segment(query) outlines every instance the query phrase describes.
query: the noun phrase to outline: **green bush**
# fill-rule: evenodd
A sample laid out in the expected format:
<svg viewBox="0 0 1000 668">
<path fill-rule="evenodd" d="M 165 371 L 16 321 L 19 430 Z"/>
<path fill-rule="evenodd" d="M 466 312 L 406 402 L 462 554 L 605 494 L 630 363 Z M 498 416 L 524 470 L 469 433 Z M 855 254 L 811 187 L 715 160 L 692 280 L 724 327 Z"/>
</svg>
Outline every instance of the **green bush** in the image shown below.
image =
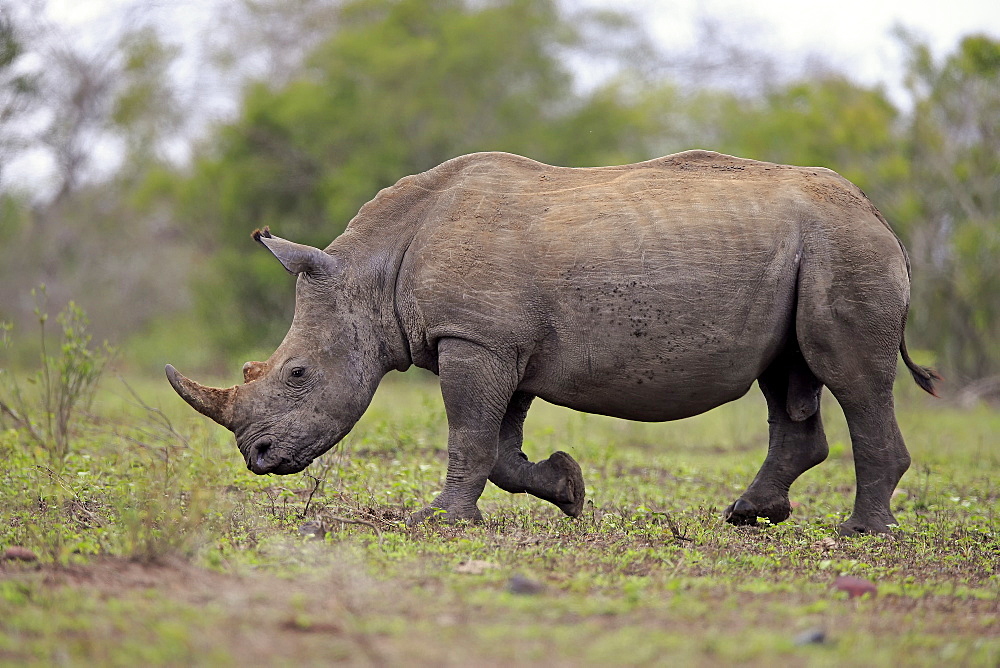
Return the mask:
<svg viewBox="0 0 1000 668">
<path fill-rule="evenodd" d="M 57 354 L 50 354 L 46 327 L 49 317 L 46 311 L 46 292 L 43 286 L 31 292 L 36 302 L 35 312 L 39 325 L 39 367 L 24 380 L 32 387 L 25 390 L 11 369 L 0 367 L 0 426 L 6 427 L 7 420 L 44 454 L 54 466 L 60 467 L 71 450 L 73 438 L 83 414 L 89 409 L 99 380 L 115 351 L 106 343 L 100 347 L 92 346 L 91 336 L 87 332 L 88 320 L 85 313 L 72 301 L 56 317 L 61 333 Z M 12 325 L 0 322 L 3 349 L 9 348 Z"/>
</svg>

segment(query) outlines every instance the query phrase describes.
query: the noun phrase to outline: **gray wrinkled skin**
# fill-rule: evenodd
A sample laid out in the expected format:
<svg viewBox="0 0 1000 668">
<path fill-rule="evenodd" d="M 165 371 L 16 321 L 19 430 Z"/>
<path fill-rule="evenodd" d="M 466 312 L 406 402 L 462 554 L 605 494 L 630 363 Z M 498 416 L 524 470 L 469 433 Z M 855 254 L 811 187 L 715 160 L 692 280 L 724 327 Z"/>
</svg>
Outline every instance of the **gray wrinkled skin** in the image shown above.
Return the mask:
<svg viewBox="0 0 1000 668">
<path fill-rule="evenodd" d="M 447 481 L 438 499 L 411 519 L 418 522 L 442 510 L 445 521 L 482 519 L 476 503 L 488 479 L 511 493 L 526 492 L 554 503 L 570 516 L 581 513 L 585 492 L 579 465 L 564 452 L 532 464 L 521 451 L 523 422 L 533 397 L 588 412 L 644 421 L 674 420 L 701 413 L 744 395 L 756 379 L 767 400 L 770 434 L 767 458 L 752 485 L 724 513 L 731 524 L 752 524 L 761 516 L 778 523 L 789 516 L 788 489 L 795 479 L 828 455 L 818 399 L 827 386 L 844 408 L 851 435 L 858 481 L 855 508 L 842 533 L 885 532 L 893 522 L 889 498 L 910 460 L 895 420 L 892 391 L 899 351 L 918 383 L 931 392 L 933 373 L 910 362 L 902 340 L 909 300 L 909 268 L 905 252 L 886 222 L 860 190 L 830 170 L 768 164 L 702 151 L 690 151 L 634 165 L 585 169 L 557 168 L 501 152 L 462 156 L 381 191 L 325 251 L 254 233 L 297 279 L 295 317 L 286 338 L 268 361 L 246 363 L 244 384 L 226 390 L 201 387 L 167 366 L 170 383 L 192 406 L 232 430 L 249 468 L 257 474 L 298 472 L 345 436 L 366 409 L 383 374 L 415 364 L 439 374 L 449 424 Z"/>
</svg>

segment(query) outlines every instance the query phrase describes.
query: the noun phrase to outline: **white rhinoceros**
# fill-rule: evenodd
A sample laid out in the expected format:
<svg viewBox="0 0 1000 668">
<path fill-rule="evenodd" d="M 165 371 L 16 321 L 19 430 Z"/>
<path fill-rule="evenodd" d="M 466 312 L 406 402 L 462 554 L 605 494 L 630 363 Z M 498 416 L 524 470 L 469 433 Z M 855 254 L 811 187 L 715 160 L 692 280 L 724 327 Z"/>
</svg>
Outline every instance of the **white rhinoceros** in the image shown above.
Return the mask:
<svg viewBox="0 0 1000 668">
<path fill-rule="evenodd" d="M 254 234 L 297 279 L 295 315 L 289 333 L 269 360 L 244 365 L 245 384 L 222 390 L 198 385 L 167 365 L 166 373 L 175 390 L 193 407 L 233 431 L 250 470 L 258 474 L 298 472 L 344 437 L 364 412 L 384 374 L 416 365 L 439 374 L 449 426 L 447 475 L 443 490 L 430 506 L 412 516 L 417 521 L 439 512 L 445 520 L 481 519 L 477 501 L 488 479 L 509 492 L 529 492 L 576 516 L 584 503 L 584 484 L 578 463 L 562 451 L 534 464 L 521 451 L 522 425 L 533 397 L 583 411 L 642 421 L 668 421 L 696 415 L 742 396 L 757 380 L 768 404 L 769 452 L 754 482 L 724 513 L 729 523 L 780 522 L 789 516 L 788 487 L 805 471 L 825 459 L 828 449 L 819 413 L 822 386 L 829 387 L 845 412 L 852 439 L 857 479 L 856 507 L 841 532 L 884 532 L 893 522 L 889 498 L 910 460 L 895 419 L 892 391 L 898 352 L 920 386 L 932 392 L 934 373 L 910 361 L 903 338 L 910 293 L 908 256 L 884 218 L 857 187 L 830 170 L 757 162 L 704 151 L 689 151 L 633 165 L 579 169 L 554 167 L 506 153 L 464 155 L 379 192 L 324 251 L 283 240 L 266 230 Z"/>
</svg>

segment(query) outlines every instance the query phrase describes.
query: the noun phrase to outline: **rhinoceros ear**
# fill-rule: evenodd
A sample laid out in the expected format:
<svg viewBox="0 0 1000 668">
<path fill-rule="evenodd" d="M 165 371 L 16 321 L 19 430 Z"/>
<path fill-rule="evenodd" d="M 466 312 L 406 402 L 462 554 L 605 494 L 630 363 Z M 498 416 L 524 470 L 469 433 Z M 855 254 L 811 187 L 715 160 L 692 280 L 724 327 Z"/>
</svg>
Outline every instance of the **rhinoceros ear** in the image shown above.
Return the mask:
<svg viewBox="0 0 1000 668">
<path fill-rule="evenodd" d="M 262 230 L 255 230 L 252 235 L 253 239 L 259 242 L 271 251 L 289 273 L 297 275 L 302 273 L 318 276 L 335 274 L 339 265 L 332 256 L 317 248 L 288 241 L 272 234 L 267 226 Z"/>
</svg>

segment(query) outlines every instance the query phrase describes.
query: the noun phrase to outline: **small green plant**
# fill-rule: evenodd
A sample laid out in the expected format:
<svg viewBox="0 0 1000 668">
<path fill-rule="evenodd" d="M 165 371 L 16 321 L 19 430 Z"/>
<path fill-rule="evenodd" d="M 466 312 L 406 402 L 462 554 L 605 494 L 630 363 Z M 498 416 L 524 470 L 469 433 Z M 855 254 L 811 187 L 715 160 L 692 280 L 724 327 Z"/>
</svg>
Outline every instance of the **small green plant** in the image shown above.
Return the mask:
<svg viewBox="0 0 1000 668">
<path fill-rule="evenodd" d="M 81 308 L 71 301 L 55 318 L 61 329 L 58 354 L 50 354 L 46 327 L 49 316 L 46 309 L 46 290 L 44 285 L 31 291 L 36 303 L 35 313 L 39 324 L 39 368 L 25 379 L 34 387 L 26 393 L 11 370 L 0 367 L 0 426 L 6 427 L 5 421 L 9 421 L 45 453 L 54 464 L 62 464 L 70 452 L 73 433 L 81 413 L 90 407 L 98 381 L 115 351 L 106 343 L 100 347 L 91 346 L 92 337 L 87 332 L 89 321 Z M 9 323 L 0 323 L 0 348 L 9 349 L 12 327 Z"/>
</svg>

